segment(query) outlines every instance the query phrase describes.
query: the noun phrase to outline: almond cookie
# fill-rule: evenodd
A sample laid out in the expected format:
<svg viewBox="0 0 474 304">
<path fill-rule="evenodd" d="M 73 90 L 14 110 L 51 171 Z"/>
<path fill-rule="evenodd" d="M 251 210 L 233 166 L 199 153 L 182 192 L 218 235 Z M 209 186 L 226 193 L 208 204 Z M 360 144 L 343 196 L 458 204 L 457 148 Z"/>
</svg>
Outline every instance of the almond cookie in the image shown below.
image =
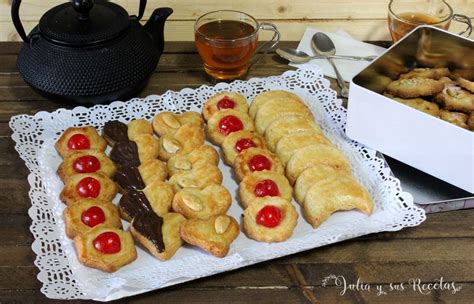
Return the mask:
<svg viewBox="0 0 474 304">
<path fill-rule="evenodd" d="M 152 212 L 144 212 L 134 217 L 131 223 L 130 231 L 134 238 L 154 256 L 162 261 L 169 260 L 183 244 L 180 235 L 180 228 L 185 219 L 181 214 L 175 213 L 167 213 L 161 217 Z"/>
<path fill-rule="evenodd" d="M 430 102 L 421 98 L 404 99 L 396 97 L 393 97 L 393 99 L 403 104 L 423 112 L 436 117 L 439 117 L 439 107 L 436 103 Z"/>
<path fill-rule="evenodd" d="M 122 229 L 122 225 L 117 207 L 116 205 L 109 201 L 104 201 L 96 199 L 81 199 L 72 203 L 65 208 L 63 212 L 67 236 L 72 239 L 76 236 L 83 233 L 92 228 L 100 224 L 103 224 L 110 227 Z"/>
<path fill-rule="evenodd" d="M 161 216 L 169 212 L 172 202 L 174 194 L 174 191 L 171 185 L 163 181 L 156 180 L 145 187 L 144 192 L 151 206 L 153 211 L 157 214 Z"/>
<path fill-rule="evenodd" d="M 322 164 L 334 167 L 334 168 L 344 170 L 350 173 L 350 166 L 348 161 L 344 154 L 334 147 L 332 146 L 321 144 L 314 144 L 297 150 L 288 161 L 286 167 L 286 175 L 291 185 L 293 185 L 300 174 L 305 170 L 317 164 Z"/>
<path fill-rule="evenodd" d="M 158 156 L 161 160 L 165 161 L 169 160 L 172 156 L 177 155 L 183 155 L 189 153 L 198 147 L 204 145 L 205 136 L 203 128 L 199 125 L 189 123 L 183 125 L 177 129 L 175 133 L 169 133 L 160 137 L 159 142 L 159 152 Z"/>
<path fill-rule="evenodd" d="M 451 110 L 453 111 L 469 113 L 474 110 L 474 95 L 467 91 L 459 87 L 448 87 L 441 92 L 436 95 L 434 101 L 442 105 L 445 110 Z"/>
<path fill-rule="evenodd" d="M 469 127 L 467 123 L 469 118 L 470 117 L 466 114 L 461 112 L 453 112 L 444 110 L 440 110 L 440 118 L 448 122 L 464 129 L 468 129 L 469 131 Z"/>
<path fill-rule="evenodd" d="M 472 93 L 474 93 L 474 82 L 472 81 L 470 81 L 462 77 L 459 77 L 456 79 L 460 86 L 465 89 L 471 92 Z"/>
<path fill-rule="evenodd" d="M 444 87 L 444 83 L 441 81 L 432 79 L 424 78 L 411 78 L 407 79 L 403 79 L 394 81 L 389 84 L 386 89 L 387 93 L 396 97 L 407 98 L 414 98 L 422 96 L 428 96 L 436 94 L 442 91 Z"/>
<path fill-rule="evenodd" d="M 104 152 L 97 150 L 78 150 L 68 154 L 58 168 L 57 173 L 60 178 L 64 182 L 71 176 L 75 174 L 82 173 L 101 173 L 111 178 L 116 172 L 117 168 L 113 161 L 108 158 Z"/>
<path fill-rule="evenodd" d="M 60 194 L 60 200 L 67 205 L 80 199 L 87 198 L 96 199 L 106 201 L 112 201 L 112 200 L 118 192 L 118 186 L 108 177 L 100 173 L 85 173 L 83 174 L 77 174 L 73 175 L 69 178 Z"/>
<path fill-rule="evenodd" d="M 311 130 L 307 131 L 304 131 L 293 133 L 286 135 L 279 140 L 275 150 L 276 155 L 277 155 L 285 166 L 289 160 L 296 151 L 307 146 L 315 144 L 319 144 L 332 145 L 332 144 L 322 133 L 318 133 Z"/>
<path fill-rule="evenodd" d="M 84 233 L 76 236 L 74 239 L 74 244 L 79 260 L 83 265 L 101 270 L 107 272 L 114 272 L 124 266 L 134 261 L 137 257 L 137 253 L 131 233 L 119 229 L 103 225 L 98 225 Z"/>
<path fill-rule="evenodd" d="M 284 116 L 280 118 L 273 121 L 268 127 L 265 132 L 265 136 L 266 142 L 268 146 L 271 151 L 275 152 L 278 143 L 280 139 L 289 134 L 304 131 L 311 131 L 314 133 L 318 133 L 322 134 L 321 130 L 314 120 L 304 116 L 296 115 L 291 115 L 289 116 Z"/>
<path fill-rule="evenodd" d="M 232 166 L 237 155 L 244 150 L 253 147 L 257 147 L 265 149 L 266 145 L 263 137 L 259 134 L 251 131 L 243 130 L 244 131 L 239 131 L 229 134 L 224 140 L 222 144 L 224 159 L 227 164 Z"/>
<path fill-rule="evenodd" d="M 238 222 L 233 217 L 226 215 L 217 215 L 204 220 L 198 219 L 189 219 L 184 222 L 181 227 L 180 234 L 182 239 L 189 244 L 197 246 L 217 257 L 221 258 L 226 256 L 230 248 L 231 243 L 237 238 L 240 232 L 240 228 Z"/>
<path fill-rule="evenodd" d="M 172 189 L 176 192 L 184 188 L 192 188 L 203 189 L 208 186 L 214 184 L 221 184 L 223 177 L 221 172 L 217 166 L 211 165 L 202 165 L 204 166 L 197 167 L 190 170 L 175 174 L 169 180 L 169 184 L 174 188 Z"/>
<path fill-rule="evenodd" d="M 306 220 L 315 228 L 321 225 L 333 212 L 344 210 L 358 209 L 368 215 L 372 214 L 373 206 L 373 202 L 369 193 L 354 180 L 349 176 L 335 176 L 322 180 L 312 185 L 307 192 L 303 204 L 303 214 Z"/>
<path fill-rule="evenodd" d="M 105 151 L 107 145 L 105 140 L 99 135 L 94 127 L 90 126 L 84 127 L 71 127 L 67 129 L 60 137 L 55 144 L 55 147 L 60 156 L 64 158 L 68 154 L 74 151 L 81 150 L 92 150 Z"/>
<path fill-rule="evenodd" d="M 248 148 L 236 156 L 233 167 L 236 175 L 239 181 L 240 181 L 247 175 L 253 172 L 258 171 L 271 171 L 282 174 L 284 173 L 283 165 L 276 155 L 265 149 L 259 148 Z"/>
<path fill-rule="evenodd" d="M 226 188 L 220 185 L 210 185 L 201 190 L 194 188 L 185 188 L 177 192 L 173 199 L 172 208 L 175 212 L 179 212 L 187 218 L 206 219 L 212 216 L 223 214 L 225 214 L 231 206 L 232 200 L 230 193 Z"/>
<path fill-rule="evenodd" d="M 189 153 L 184 155 L 176 155 L 170 158 L 167 163 L 167 167 L 169 174 L 169 176 L 173 176 L 175 174 L 191 170 L 194 168 L 202 166 L 211 165 L 217 166 L 219 162 L 219 155 L 217 151 L 212 147 L 205 144 L 198 147 Z"/>
<path fill-rule="evenodd" d="M 245 210 L 243 214 L 243 228 L 245 233 L 248 237 L 257 241 L 270 243 L 275 242 L 281 242 L 290 238 L 297 224 L 298 215 L 294 206 L 286 200 L 279 197 L 265 197 L 263 198 L 258 198 L 249 202 L 249 206 Z"/>
<path fill-rule="evenodd" d="M 223 142 L 225 137 L 232 133 L 243 130 L 252 131 L 254 130 L 254 123 L 247 114 L 233 109 L 228 109 L 217 112 L 208 120 L 206 128 L 206 132 L 210 140 L 217 145 L 221 145 Z"/>
<path fill-rule="evenodd" d="M 136 120 L 132 120 L 128 125 L 127 131 L 127 135 L 128 139 L 134 141 L 142 135 L 153 135 L 153 130 L 151 125 L 147 120 L 143 119 L 138 119 Z"/>
<path fill-rule="evenodd" d="M 438 80 L 444 77 L 450 76 L 450 72 L 448 68 L 415 68 L 409 72 L 400 75 L 399 79 L 420 78 L 428 78 Z"/>
<path fill-rule="evenodd" d="M 314 120 L 312 113 L 306 105 L 301 102 L 290 99 L 286 100 L 279 99 L 275 100 L 271 100 L 260 106 L 258 111 L 255 116 L 255 128 L 259 134 L 264 134 L 267 129 L 274 120 L 278 119 L 286 119 L 284 117 L 296 115 L 305 117 L 310 120 Z"/>
<path fill-rule="evenodd" d="M 238 193 L 242 207 L 247 208 L 250 202 L 256 198 L 265 197 L 280 197 L 290 202 L 292 199 L 292 192 L 293 190 L 285 176 L 281 174 L 270 171 L 261 171 L 259 172 L 254 172 L 244 177 L 242 181 L 239 185 Z"/>
<path fill-rule="evenodd" d="M 250 106 L 249 110 L 249 114 L 252 119 L 254 119 L 260 107 L 264 104 L 270 101 L 275 100 L 292 100 L 297 101 L 302 103 L 301 99 L 296 95 L 290 92 L 281 90 L 271 90 L 259 94 L 254 98 Z"/>
<path fill-rule="evenodd" d="M 208 121 L 212 115 L 219 111 L 227 109 L 233 109 L 243 113 L 248 113 L 248 103 L 245 97 L 240 94 L 234 92 L 224 91 L 211 97 L 203 106 L 202 114 L 203 113 L 204 120 Z"/>
<path fill-rule="evenodd" d="M 176 114 L 172 112 L 161 112 L 156 115 L 153 120 L 152 123 L 153 130 L 160 136 L 176 132 L 180 127 L 186 124 L 191 124 L 203 129 L 204 123 L 200 114 L 192 111 L 188 111 L 181 114 Z"/>
</svg>

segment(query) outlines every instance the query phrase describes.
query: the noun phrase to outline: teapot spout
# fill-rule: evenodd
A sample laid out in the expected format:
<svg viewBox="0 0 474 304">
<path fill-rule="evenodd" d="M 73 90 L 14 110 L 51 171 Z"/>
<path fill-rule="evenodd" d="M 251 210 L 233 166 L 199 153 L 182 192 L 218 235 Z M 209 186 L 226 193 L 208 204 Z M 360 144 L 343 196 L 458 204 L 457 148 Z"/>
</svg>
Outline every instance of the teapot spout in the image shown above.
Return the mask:
<svg viewBox="0 0 474 304">
<path fill-rule="evenodd" d="M 164 25 L 166 20 L 174 11 L 170 8 L 159 8 L 155 9 L 147 22 L 144 27 L 147 32 L 151 35 L 155 45 L 157 47 L 160 54 L 163 52 L 164 44 Z"/>
</svg>

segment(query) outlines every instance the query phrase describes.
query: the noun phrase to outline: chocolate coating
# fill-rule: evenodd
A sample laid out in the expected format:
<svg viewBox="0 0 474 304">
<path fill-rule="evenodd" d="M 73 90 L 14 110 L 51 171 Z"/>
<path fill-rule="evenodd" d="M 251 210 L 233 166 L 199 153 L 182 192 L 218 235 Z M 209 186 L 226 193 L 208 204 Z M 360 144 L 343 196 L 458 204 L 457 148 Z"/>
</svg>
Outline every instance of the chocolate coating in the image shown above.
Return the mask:
<svg viewBox="0 0 474 304">
<path fill-rule="evenodd" d="M 102 134 L 105 139 L 110 146 L 114 146 L 116 142 L 123 141 L 127 141 L 128 139 L 128 126 L 120 121 L 114 121 L 116 120 L 112 121 L 109 121 L 105 123 L 103 129 Z"/>
<path fill-rule="evenodd" d="M 143 212 L 138 214 L 134 219 L 132 223 L 133 228 L 139 233 L 146 238 L 152 242 L 159 252 L 165 252 L 165 245 L 163 239 L 162 229 L 163 223 L 163 218 L 159 216 L 152 211 L 150 212 Z"/>
<path fill-rule="evenodd" d="M 110 154 L 110 158 L 118 165 L 123 166 L 138 167 L 140 164 L 139 156 L 138 152 L 138 148 L 135 142 L 127 140 L 123 141 L 116 142 L 112 149 Z"/>
<path fill-rule="evenodd" d="M 131 220 L 136 216 L 141 213 L 154 212 L 148 200 L 143 192 L 139 191 L 130 190 L 125 193 L 121 198 L 119 202 L 119 207 L 121 212 L 125 213 Z"/>
<path fill-rule="evenodd" d="M 143 180 L 137 167 L 122 166 L 118 168 L 118 169 L 113 178 L 115 182 L 117 182 L 121 188 L 125 191 L 134 190 L 142 190 L 145 188 L 145 184 Z"/>
</svg>

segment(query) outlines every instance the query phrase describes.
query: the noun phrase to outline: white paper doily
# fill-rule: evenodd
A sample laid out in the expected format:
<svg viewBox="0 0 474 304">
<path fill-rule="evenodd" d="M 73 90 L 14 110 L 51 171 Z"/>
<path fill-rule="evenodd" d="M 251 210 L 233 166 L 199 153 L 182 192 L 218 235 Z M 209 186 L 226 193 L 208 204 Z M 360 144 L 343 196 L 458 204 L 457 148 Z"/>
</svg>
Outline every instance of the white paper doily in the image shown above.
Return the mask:
<svg viewBox="0 0 474 304">
<path fill-rule="evenodd" d="M 107 301 L 148 291 L 233 269 L 375 232 L 394 231 L 407 227 L 419 225 L 426 218 L 423 210 L 414 206 L 412 195 L 402 191 L 399 180 L 393 177 L 382 159 L 376 156 L 376 152 L 345 137 L 344 130 L 346 112 L 318 68 L 313 66 L 303 66 L 296 71 L 289 71 L 280 76 L 217 84 L 216 86 L 202 86 L 196 89 L 184 89 L 179 92 L 169 91 L 160 96 L 154 95 L 141 99 L 136 98 L 126 102 L 114 102 L 109 105 L 98 105 L 91 108 L 79 107 L 70 110 L 60 109 L 52 113 L 40 112 L 33 116 L 21 115 L 13 117 L 10 122 L 16 149 L 30 171 L 28 178 L 31 188 L 29 192 L 32 204 L 28 212 L 32 220 L 31 231 L 35 239 L 31 247 L 37 256 L 35 262 L 40 271 L 38 278 L 43 284 L 41 291 L 48 297 L 63 299 L 91 299 Z M 160 262 L 139 248 L 137 261 L 111 274 L 88 268 L 79 264 L 71 241 L 66 237 L 62 213 L 64 206 L 58 198 L 63 185 L 55 173 L 61 161 L 54 148 L 55 141 L 66 128 L 73 126 L 93 125 L 99 129 L 109 120 L 118 120 L 125 122 L 139 118 L 151 119 L 162 110 L 181 112 L 191 110 L 200 111 L 202 104 L 218 91 L 229 90 L 239 92 L 251 100 L 259 93 L 272 89 L 280 89 L 292 91 L 301 97 L 310 108 L 327 136 L 349 158 L 355 178 L 368 189 L 375 201 L 374 213 L 370 218 L 357 211 L 338 212 L 315 230 L 300 217 L 293 235 L 287 242 L 273 244 L 259 243 L 248 239 L 243 233 L 234 242 L 227 257 L 219 259 L 193 247 L 183 247 L 170 261 Z M 221 162 L 219 166 L 224 176 L 224 184 L 235 197 L 229 214 L 239 219 L 242 211 L 235 199 L 237 184 L 231 177 L 229 168 Z"/>
</svg>

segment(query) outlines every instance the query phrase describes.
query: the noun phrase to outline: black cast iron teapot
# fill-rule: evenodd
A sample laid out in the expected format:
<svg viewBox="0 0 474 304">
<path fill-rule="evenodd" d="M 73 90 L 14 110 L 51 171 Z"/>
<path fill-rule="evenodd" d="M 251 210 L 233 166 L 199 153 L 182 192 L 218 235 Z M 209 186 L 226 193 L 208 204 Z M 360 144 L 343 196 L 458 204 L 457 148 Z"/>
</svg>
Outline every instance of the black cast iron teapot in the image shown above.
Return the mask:
<svg viewBox="0 0 474 304">
<path fill-rule="evenodd" d="M 103 103 L 131 97 L 143 88 L 156 67 L 164 48 L 164 24 L 167 18 L 173 11 L 169 8 L 158 8 L 143 27 L 139 22 L 144 13 L 147 0 L 140 0 L 138 16 L 129 16 L 126 10 L 120 6 L 104 0 L 73 0 L 50 9 L 41 18 L 38 25 L 27 36 L 19 17 L 20 0 L 13 0 L 11 13 L 14 26 L 24 42 L 17 60 L 18 69 L 24 80 L 39 93 L 51 99 L 88 104 Z"/>
</svg>

